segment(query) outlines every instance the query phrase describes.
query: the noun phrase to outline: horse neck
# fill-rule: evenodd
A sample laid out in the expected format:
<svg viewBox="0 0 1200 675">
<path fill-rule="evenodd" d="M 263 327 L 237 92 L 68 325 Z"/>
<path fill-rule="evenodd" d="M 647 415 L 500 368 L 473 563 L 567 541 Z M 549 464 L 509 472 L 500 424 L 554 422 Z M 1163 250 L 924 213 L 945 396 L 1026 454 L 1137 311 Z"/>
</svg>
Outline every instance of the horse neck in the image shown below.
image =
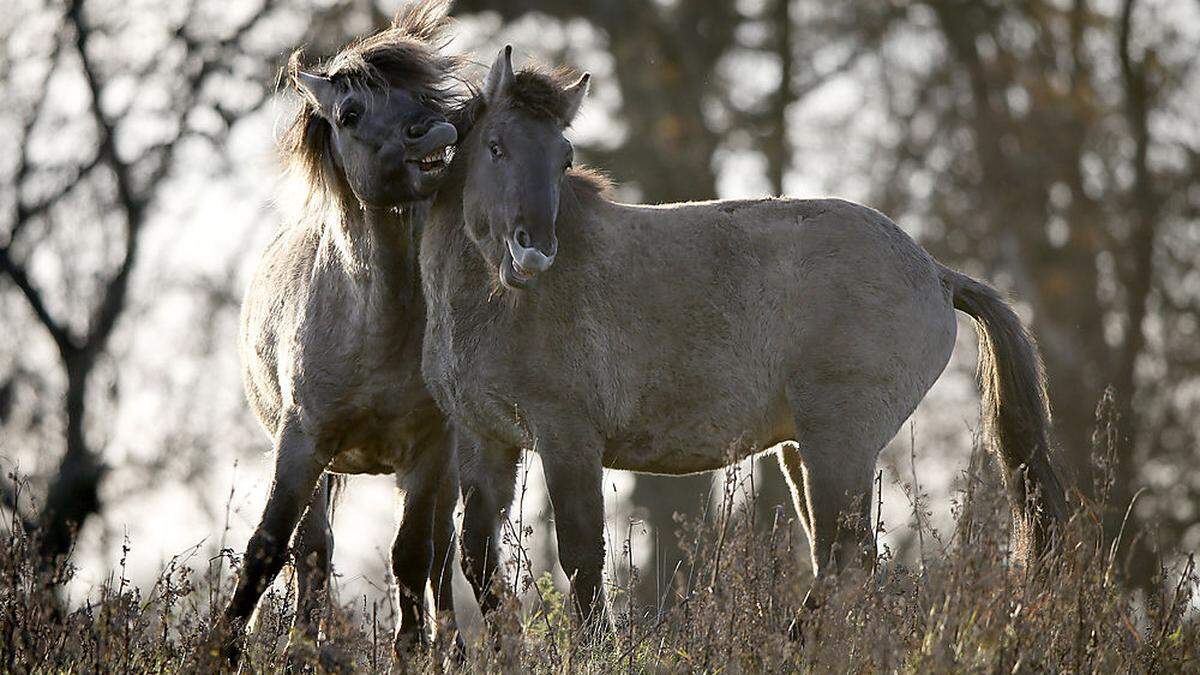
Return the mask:
<svg viewBox="0 0 1200 675">
<path fill-rule="evenodd" d="M 466 277 L 471 275 L 472 268 L 481 266 L 472 264 L 471 255 L 479 256 L 466 234 L 462 204 L 464 187 L 461 173 L 452 166 L 450 175 L 439 189 L 426 225 L 421 235 L 421 273 L 427 291 L 435 290 L 445 291 L 451 283 L 470 282 Z"/>
<path fill-rule="evenodd" d="M 357 295 L 389 321 L 398 320 L 411 324 L 408 309 L 420 310 L 420 284 L 415 242 L 426 207 L 412 205 L 400 210 L 368 208 L 345 214 L 335 222 L 327 223 L 325 237 L 346 277 L 358 290 Z"/>
<path fill-rule="evenodd" d="M 327 230 L 327 237 L 336 252 L 340 263 L 350 277 L 362 283 L 405 286 L 417 282 L 413 243 L 419 223 L 415 207 L 406 207 L 403 211 L 369 208 L 357 212 L 345 214 Z"/>
</svg>

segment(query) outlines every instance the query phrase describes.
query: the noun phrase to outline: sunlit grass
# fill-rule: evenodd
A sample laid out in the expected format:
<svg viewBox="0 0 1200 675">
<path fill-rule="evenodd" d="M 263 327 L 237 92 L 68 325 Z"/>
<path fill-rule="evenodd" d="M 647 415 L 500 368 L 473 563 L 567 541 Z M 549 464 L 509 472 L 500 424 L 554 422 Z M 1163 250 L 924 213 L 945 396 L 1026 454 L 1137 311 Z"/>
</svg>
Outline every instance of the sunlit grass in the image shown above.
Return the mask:
<svg viewBox="0 0 1200 675">
<path fill-rule="evenodd" d="M 1200 669 L 1200 613 L 1193 597 L 1198 581 L 1191 555 L 1167 555 L 1176 568 L 1162 570 L 1155 593 L 1132 592 L 1120 584 L 1120 564 L 1088 504 L 1064 528 L 1058 554 L 1034 567 L 1015 567 L 1009 557 L 1006 505 L 1002 497 L 969 475 L 955 509 L 957 528 L 951 533 L 924 532 L 926 546 L 918 564 L 902 565 L 885 545 L 873 570 L 853 568 L 820 590 L 821 607 L 802 611 L 802 600 L 812 582 L 805 547 L 781 509 L 774 523 L 757 522 L 753 502 L 737 499 L 732 487 L 704 519 L 680 522 L 679 541 L 685 557 L 668 592 L 652 607 L 640 607 L 628 583 L 608 589 L 616 612 L 611 634 L 581 637 L 571 612 L 569 595 L 546 574 L 534 577 L 527 555 L 511 555 L 504 582 L 510 597 L 470 645 L 466 662 L 457 661 L 446 634 L 403 664 L 413 671 L 488 672 L 682 672 L 877 672 L 1174 672 Z M 119 671 L 187 671 L 218 666 L 206 636 L 232 588 L 234 555 L 198 561 L 194 552 L 169 561 L 152 588 L 139 590 L 118 573 L 94 590 L 93 601 L 69 612 L 60 611 L 56 591 L 70 579 L 70 566 L 48 571 L 37 566 L 30 538 L 12 521 L 0 547 L 0 664 L 6 672 Z M 364 601 L 331 608 L 319 644 L 293 644 L 292 658 L 317 670 L 380 672 L 392 669 L 390 613 Z M 247 643 L 246 664 L 255 671 L 273 672 L 285 668 L 294 598 L 277 588 L 264 597 Z M 789 639 L 789 626 L 799 618 L 799 639 Z M 738 485 L 739 477 L 731 473 L 725 485 Z"/>
</svg>

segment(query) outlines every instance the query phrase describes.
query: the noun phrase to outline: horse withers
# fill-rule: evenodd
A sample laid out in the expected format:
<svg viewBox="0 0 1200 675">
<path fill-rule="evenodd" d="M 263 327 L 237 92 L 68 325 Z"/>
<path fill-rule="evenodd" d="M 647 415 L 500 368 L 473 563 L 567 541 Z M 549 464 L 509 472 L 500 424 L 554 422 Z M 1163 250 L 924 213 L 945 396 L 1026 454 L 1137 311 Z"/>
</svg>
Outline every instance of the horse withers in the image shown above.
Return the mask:
<svg viewBox="0 0 1200 675">
<path fill-rule="evenodd" d="M 403 505 L 391 556 L 399 610 L 395 642 L 399 653 L 428 637 L 425 591 L 432 580 L 437 607 L 454 627 L 447 560 L 452 559 L 453 510 L 458 498 L 457 473 L 447 423 L 423 385 L 419 371 L 424 316 L 415 241 L 429 199 L 444 176 L 449 149 L 457 140 L 456 130 L 445 118 L 458 59 L 440 54 L 446 19 L 445 2 L 420 2 L 401 13 L 390 28 L 353 43 L 316 72 L 301 71 L 299 52 L 289 62 L 290 78 L 304 100 L 282 143 L 292 178 L 302 186 L 295 215 L 276 235 L 261 259 L 243 305 L 241 343 L 246 392 L 253 411 L 275 443 L 274 479 L 261 520 L 247 546 L 234 595 L 224 613 L 225 657 L 237 662 L 242 632 L 262 593 L 285 563 L 287 545 L 295 532 L 297 597 L 296 636 L 317 640 L 330 572 L 332 541 L 327 512 L 328 473 L 395 473 Z"/>
<path fill-rule="evenodd" d="M 811 542 L 812 564 L 819 580 L 871 550 L 869 515 L 875 459 L 943 371 L 955 346 L 955 308 L 972 316 L 980 327 L 980 366 L 985 422 L 1009 492 L 1021 552 L 1036 555 L 1048 549 L 1052 525 L 1065 511 L 1064 493 L 1050 462 L 1050 429 L 1043 373 L 1035 344 L 1011 309 L 988 287 L 939 264 L 887 217 L 869 208 L 841 200 L 758 199 L 645 206 L 613 202 L 596 174 L 571 167 L 571 148 L 563 133 L 578 110 L 587 85 L 529 70 L 515 73 L 505 49 L 459 120 L 460 143 L 421 240 L 420 262 L 428 310 L 422 369 L 433 394 L 473 445 L 464 466 L 463 562 L 485 609 L 491 606 L 499 518 L 511 502 L 518 447 L 532 448 L 541 456 L 553 509 L 561 566 L 573 582 L 577 608 L 591 628 L 608 626 L 601 585 L 604 554 L 602 468 L 680 475 L 714 469 L 774 446 L 791 487 L 797 515 Z"/>
</svg>

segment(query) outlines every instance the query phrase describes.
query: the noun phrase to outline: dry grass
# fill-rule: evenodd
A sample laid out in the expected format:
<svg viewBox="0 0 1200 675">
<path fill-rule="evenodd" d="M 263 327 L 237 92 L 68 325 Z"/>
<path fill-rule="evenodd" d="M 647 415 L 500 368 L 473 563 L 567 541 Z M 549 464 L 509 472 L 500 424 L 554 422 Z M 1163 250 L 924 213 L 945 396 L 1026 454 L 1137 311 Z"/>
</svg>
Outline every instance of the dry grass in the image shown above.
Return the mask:
<svg viewBox="0 0 1200 675">
<path fill-rule="evenodd" d="M 680 540 L 686 556 L 675 587 L 657 608 L 631 607 L 629 586 L 609 589 L 619 611 L 615 632 L 601 640 L 579 641 L 562 593 L 546 577 L 532 578 L 525 557 L 517 556 L 507 577 L 526 587 L 533 605 L 511 601 L 494 616 L 494 635 L 476 640 L 465 663 L 455 663 L 444 639 L 405 665 L 414 670 L 489 671 L 765 672 L 769 671 L 904 672 L 1200 672 L 1200 614 L 1193 594 L 1198 583 L 1191 556 L 1170 555 L 1177 569 L 1163 571 L 1156 593 L 1131 592 L 1120 584 L 1120 564 L 1090 510 L 1082 507 L 1064 531 L 1060 555 L 1035 569 L 1016 567 L 1009 561 L 1005 505 L 995 490 L 967 488 L 956 507 L 956 530 L 943 540 L 933 531 L 922 531 L 923 559 L 914 568 L 899 564 L 885 547 L 874 570 L 850 570 L 823 593 L 823 606 L 801 613 L 801 640 L 789 640 L 788 629 L 811 582 L 802 544 L 786 522 L 759 523 L 751 504 L 733 499 L 740 477 L 731 472 L 724 500 L 701 522 L 681 523 Z M 0 550 L 0 668 L 7 672 L 118 671 L 190 671 L 203 664 L 208 626 L 230 591 L 230 574 L 219 575 L 222 562 L 172 560 L 153 587 L 141 592 L 121 577 L 112 578 L 92 595 L 99 599 L 69 613 L 57 614 L 54 590 L 69 574 L 69 569 L 48 577 L 34 565 L 29 538 L 12 522 Z M 394 667 L 389 651 L 390 629 L 375 607 L 346 605 L 333 612 L 322 643 L 299 651 L 318 669 L 385 671 Z M 286 594 L 270 593 L 260 607 L 257 630 L 249 638 L 246 661 L 255 672 L 283 670 L 292 602 Z M 925 507 L 913 498 L 917 516 Z"/>
</svg>

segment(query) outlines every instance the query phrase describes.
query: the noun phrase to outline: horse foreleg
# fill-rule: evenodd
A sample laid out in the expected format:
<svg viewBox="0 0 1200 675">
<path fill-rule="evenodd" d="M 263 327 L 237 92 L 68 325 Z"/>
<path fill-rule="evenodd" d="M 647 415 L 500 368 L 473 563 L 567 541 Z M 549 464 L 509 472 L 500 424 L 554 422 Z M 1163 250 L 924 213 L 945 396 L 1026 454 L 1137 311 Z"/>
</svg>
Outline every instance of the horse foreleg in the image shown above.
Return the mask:
<svg viewBox="0 0 1200 675">
<path fill-rule="evenodd" d="M 317 483 L 329 459 L 328 455 L 319 452 L 315 440 L 302 429 L 296 416 L 289 413 L 281 426 L 276 438 L 274 478 L 262 517 L 246 548 L 235 592 L 224 613 L 225 626 L 232 634 L 223 647 L 224 656 L 233 665 L 239 660 L 243 630 L 259 599 L 278 574 L 285 561 L 288 542 L 306 506 L 310 501 Z"/>
<path fill-rule="evenodd" d="M 571 581 L 576 606 L 585 638 L 599 638 L 611 633 L 611 625 L 603 588 L 603 567 L 605 552 L 601 454 L 586 447 L 568 453 L 556 448 L 547 448 L 540 451 L 550 499 L 553 507 L 560 563 L 565 574 Z"/>
<path fill-rule="evenodd" d="M 396 628 L 394 645 L 397 655 L 403 657 L 415 646 L 427 644 L 429 635 L 427 617 L 426 590 L 429 584 L 434 556 L 434 524 L 442 478 L 453 458 L 442 446 L 424 449 L 413 464 L 397 472 L 397 484 L 400 492 L 399 525 L 392 549 L 392 569 L 396 584 L 396 600 L 399 612 Z"/>
<path fill-rule="evenodd" d="M 461 564 L 485 618 L 501 604 L 503 597 L 501 584 L 497 575 L 500 556 L 501 527 L 505 512 L 510 508 L 514 497 L 516 473 L 520 455 L 518 448 L 483 447 L 482 443 L 460 431 L 459 455 L 464 505 Z"/>
<path fill-rule="evenodd" d="M 431 573 L 431 583 L 439 625 L 439 632 L 444 629 L 454 640 L 455 657 L 460 660 L 465 659 L 465 643 L 457 627 L 453 595 L 453 563 L 455 543 L 455 533 L 454 512 L 459 498 L 459 483 L 457 461 L 451 460 L 446 466 L 437 492 L 434 519 L 433 561 Z M 453 455 L 452 448 L 448 446 L 445 451 Z"/>
</svg>

